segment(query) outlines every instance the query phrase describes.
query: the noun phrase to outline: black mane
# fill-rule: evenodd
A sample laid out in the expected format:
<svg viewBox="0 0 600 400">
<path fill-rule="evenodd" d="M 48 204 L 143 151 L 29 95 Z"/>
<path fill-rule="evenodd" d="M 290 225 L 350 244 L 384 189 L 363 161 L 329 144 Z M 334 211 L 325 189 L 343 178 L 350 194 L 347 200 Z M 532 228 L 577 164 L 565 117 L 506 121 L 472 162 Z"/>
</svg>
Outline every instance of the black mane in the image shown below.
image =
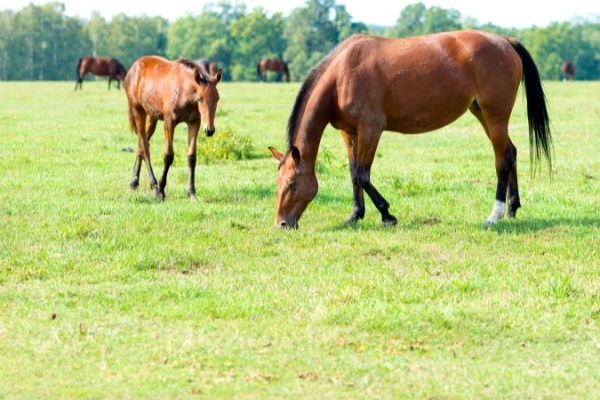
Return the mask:
<svg viewBox="0 0 600 400">
<path fill-rule="evenodd" d="M 329 65 L 334 54 L 339 47 L 336 47 L 313 68 L 310 70 L 301 87 L 296 98 L 291 114 L 288 121 L 287 132 L 288 151 L 292 146 L 294 137 L 298 126 L 298 122 L 304 105 L 308 97 L 312 91 L 315 83 Z"/>
<path fill-rule="evenodd" d="M 197 78 L 198 79 L 202 81 L 202 83 L 207 83 L 208 81 L 208 77 L 207 77 L 205 72 L 198 64 L 191 60 L 182 58 L 178 58 L 175 62 L 179 63 L 192 70 L 195 71 Z"/>
</svg>

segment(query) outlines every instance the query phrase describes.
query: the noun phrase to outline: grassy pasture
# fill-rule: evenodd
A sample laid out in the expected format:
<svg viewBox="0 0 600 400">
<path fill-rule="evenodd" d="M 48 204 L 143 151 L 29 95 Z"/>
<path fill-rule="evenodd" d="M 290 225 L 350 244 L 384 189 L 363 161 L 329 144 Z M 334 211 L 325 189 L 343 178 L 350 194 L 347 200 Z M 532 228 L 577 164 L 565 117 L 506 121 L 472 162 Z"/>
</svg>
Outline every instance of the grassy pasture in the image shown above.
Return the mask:
<svg viewBox="0 0 600 400">
<path fill-rule="evenodd" d="M 523 98 L 519 96 L 511 124 L 511 136 L 519 150 L 520 187 L 523 206 L 516 219 L 486 230 L 482 225 L 494 201 L 495 177 L 491 147 L 477 121 L 468 114 L 442 131 L 412 137 L 387 132 L 382 139 L 372 173 L 373 182 L 388 200 L 399 222 L 395 228 L 382 227 L 377 209 L 367 200 L 367 217 L 354 227 L 343 224 L 351 209 L 351 187 L 341 138 L 329 127 L 322 140 L 318 169 L 320 192 L 301 220 L 298 232 L 273 229 L 276 163 L 265 149 L 269 144 L 284 149 L 286 121 L 298 87 L 294 84 L 222 84 L 216 127 L 251 139 L 255 150 L 249 159 L 207 162 L 197 166 L 198 203 L 186 198 L 185 126 L 177 128 L 174 161 L 163 204 L 152 199 L 144 166 L 140 190 L 133 194 L 128 188 L 136 139 L 128 130 L 123 91 L 106 91 L 106 82 L 85 82 L 83 92 L 73 92 L 74 83 L 0 83 L 0 398 L 320 398 L 590 398 L 600 393 L 600 83 L 546 83 L 555 142 L 555 174 L 531 177 Z M 160 123 L 151 144 L 155 171 L 161 173 L 164 140 Z"/>
</svg>

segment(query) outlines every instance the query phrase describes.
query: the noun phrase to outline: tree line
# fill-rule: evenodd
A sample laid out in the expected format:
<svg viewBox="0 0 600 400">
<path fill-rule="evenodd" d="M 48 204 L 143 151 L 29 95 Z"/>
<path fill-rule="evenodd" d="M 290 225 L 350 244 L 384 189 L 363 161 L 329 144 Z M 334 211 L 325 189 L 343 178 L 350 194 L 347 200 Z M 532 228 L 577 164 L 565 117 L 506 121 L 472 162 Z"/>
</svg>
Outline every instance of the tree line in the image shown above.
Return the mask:
<svg viewBox="0 0 600 400">
<path fill-rule="evenodd" d="M 389 37 L 405 37 L 429 33 L 469 28 L 494 32 L 518 38 L 532 54 L 544 79 L 560 79 L 560 63 L 565 60 L 572 60 L 576 67 L 576 79 L 600 79 L 600 18 L 554 23 L 547 26 L 518 29 L 479 23 L 472 18 L 462 16 L 459 11 L 435 6 L 427 7 L 421 2 L 409 5 L 402 10 L 394 26 L 387 28 L 367 25 L 354 20 L 345 7 L 334 0 L 306 0 L 303 6 L 295 9 L 287 16 L 280 13 L 271 14 L 260 7 L 249 11 L 243 3 L 224 0 L 206 6 L 196 14 L 188 14 L 172 22 L 162 17 L 116 15 L 108 21 L 95 11 L 88 19 L 66 16 L 63 3 L 54 2 L 39 6 L 31 4 L 18 11 L 0 11 L 0 80 L 74 80 L 77 61 L 82 55 L 109 56 L 117 58 L 127 66 L 142 55 L 154 54 L 172 58 L 183 57 L 192 59 L 205 58 L 218 63 L 224 70 L 224 80 L 257 80 L 256 65 L 261 58 L 278 57 L 287 60 L 293 80 L 302 80 L 308 71 L 338 43 L 355 33 L 379 34 Z"/>
</svg>

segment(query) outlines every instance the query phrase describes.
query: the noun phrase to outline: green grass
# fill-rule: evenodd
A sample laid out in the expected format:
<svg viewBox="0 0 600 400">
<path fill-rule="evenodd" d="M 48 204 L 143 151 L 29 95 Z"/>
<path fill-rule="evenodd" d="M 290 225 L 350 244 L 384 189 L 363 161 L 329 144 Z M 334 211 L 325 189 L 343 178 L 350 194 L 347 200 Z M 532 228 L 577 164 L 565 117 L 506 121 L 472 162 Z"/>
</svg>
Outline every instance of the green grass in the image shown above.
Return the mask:
<svg viewBox="0 0 600 400">
<path fill-rule="evenodd" d="M 175 160 L 163 204 L 153 200 L 144 167 L 139 192 L 133 193 L 127 188 L 135 155 L 126 151 L 137 143 L 128 129 L 123 91 L 107 91 L 105 82 L 87 82 L 83 92 L 73 92 L 73 83 L 0 83 L 0 398 L 276 398 L 591 398 L 600 392 L 600 83 L 546 84 L 555 141 L 555 175 L 530 176 L 524 101 L 519 95 L 510 133 L 519 150 L 520 186 L 523 206 L 516 221 L 503 221 L 491 230 L 482 227 L 494 201 L 495 183 L 492 149 L 477 121 L 469 114 L 443 130 L 419 136 L 383 135 L 371 178 L 390 203 L 399 224 L 393 228 L 382 227 L 377 209 L 367 200 L 367 218 L 353 227 L 342 223 L 351 211 L 351 189 L 341 137 L 329 127 L 322 140 L 318 169 L 320 192 L 303 216 L 298 232 L 274 229 L 276 161 L 267 153 L 268 144 L 284 149 L 286 124 L 298 84 L 223 84 L 216 126 L 253 144 L 252 157 L 240 160 L 214 160 L 197 166 L 198 203 L 187 200 L 186 132 L 183 124 L 176 131 Z M 164 144 L 160 124 L 151 144 L 155 169 L 160 174 Z"/>
</svg>

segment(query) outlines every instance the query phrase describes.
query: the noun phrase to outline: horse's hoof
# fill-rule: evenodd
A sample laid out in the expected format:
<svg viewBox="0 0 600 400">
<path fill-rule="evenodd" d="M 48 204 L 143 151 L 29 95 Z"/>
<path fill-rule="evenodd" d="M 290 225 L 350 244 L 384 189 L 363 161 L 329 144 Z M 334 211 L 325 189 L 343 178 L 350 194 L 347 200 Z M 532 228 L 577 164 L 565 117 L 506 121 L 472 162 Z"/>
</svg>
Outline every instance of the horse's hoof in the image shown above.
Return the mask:
<svg viewBox="0 0 600 400">
<path fill-rule="evenodd" d="M 360 220 L 364 218 L 364 213 L 359 213 L 353 212 L 349 218 L 346 221 L 347 224 L 352 224 L 356 223 Z"/>
<path fill-rule="evenodd" d="M 397 224 L 397 220 L 394 216 L 390 215 L 387 216 L 383 217 L 382 218 L 382 222 L 384 226 L 394 226 Z"/>
<path fill-rule="evenodd" d="M 498 220 L 488 219 L 484 222 L 484 227 L 486 228 L 490 228 L 496 225 L 497 225 Z"/>
<path fill-rule="evenodd" d="M 135 179 L 131 181 L 129 185 L 131 190 L 137 190 L 139 186 L 139 181 L 136 179 Z"/>
</svg>

